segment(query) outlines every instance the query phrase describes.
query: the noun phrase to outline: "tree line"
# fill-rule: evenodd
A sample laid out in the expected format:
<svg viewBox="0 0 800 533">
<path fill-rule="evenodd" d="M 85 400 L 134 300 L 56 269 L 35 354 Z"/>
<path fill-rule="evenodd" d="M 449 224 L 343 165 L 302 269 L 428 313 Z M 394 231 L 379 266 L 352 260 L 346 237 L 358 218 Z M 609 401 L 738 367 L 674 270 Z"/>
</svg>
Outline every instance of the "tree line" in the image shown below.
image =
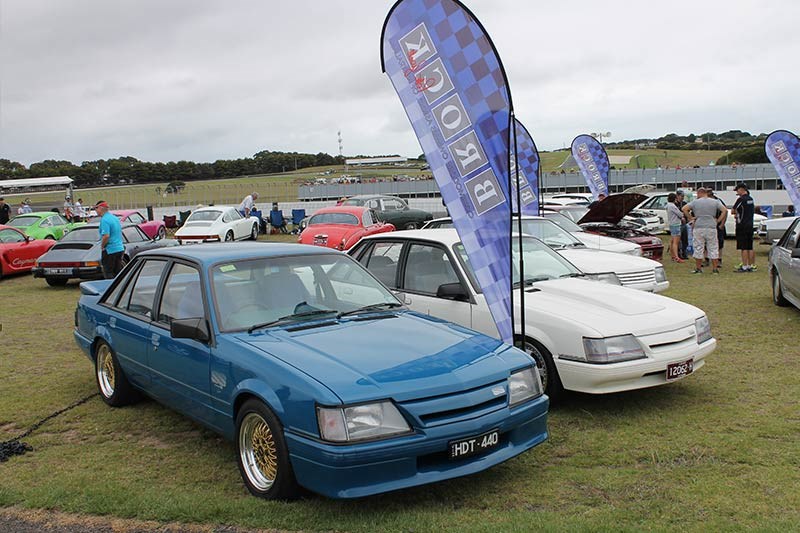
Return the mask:
<svg viewBox="0 0 800 533">
<path fill-rule="evenodd" d="M 91 161 L 85 161 L 78 165 L 66 160 L 46 160 L 34 163 L 27 167 L 21 163 L 5 159 L 0 159 L 0 179 L 17 179 L 56 176 L 70 176 L 77 186 L 87 186 L 123 183 L 143 183 L 202 180 L 250 175 L 269 174 L 317 166 L 340 165 L 344 163 L 344 158 L 340 156 L 332 156 L 326 153 L 311 154 L 292 152 L 282 152 L 263 150 L 250 157 L 230 160 L 218 160 L 212 163 L 198 163 L 190 161 L 164 162 L 148 162 L 129 156 Z"/>
</svg>

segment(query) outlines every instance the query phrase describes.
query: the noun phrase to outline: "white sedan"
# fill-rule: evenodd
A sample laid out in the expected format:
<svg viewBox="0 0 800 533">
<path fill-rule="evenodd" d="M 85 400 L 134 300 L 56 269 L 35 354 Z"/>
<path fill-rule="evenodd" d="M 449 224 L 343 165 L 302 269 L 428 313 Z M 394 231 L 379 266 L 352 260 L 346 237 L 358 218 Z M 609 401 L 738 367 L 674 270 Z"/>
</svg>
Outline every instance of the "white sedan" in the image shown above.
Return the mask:
<svg viewBox="0 0 800 533">
<path fill-rule="evenodd" d="M 594 233 L 586 232 L 583 228 L 567 217 L 558 212 L 543 210 L 542 216 L 556 224 L 563 229 L 582 242 L 587 248 L 636 256 L 642 256 L 642 248 L 637 244 L 627 240 L 610 237 Z"/>
<path fill-rule="evenodd" d="M 546 392 L 554 399 L 565 389 L 589 393 L 609 393 L 661 385 L 680 379 L 703 367 L 706 357 L 717 347 L 706 315 L 698 308 L 669 298 L 617 286 L 584 280 L 579 270 L 539 240 L 526 235 L 523 239 L 525 300 L 525 348 L 537 362 Z M 496 337 L 498 332 L 455 229 L 396 232 L 365 238 L 349 252 L 379 279 L 396 292 L 412 310 L 442 318 Z M 519 288 L 518 251 L 512 261 L 515 269 L 515 286 Z M 522 333 L 518 323 L 515 331 Z"/>
<path fill-rule="evenodd" d="M 209 206 L 194 210 L 183 225 L 175 232 L 175 238 L 182 244 L 187 243 L 233 241 L 249 239 L 256 240 L 258 236 L 259 226 L 259 221 L 257 217 L 244 218 L 234 206 Z"/>
<path fill-rule="evenodd" d="M 581 270 L 588 278 L 604 282 L 652 292 L 660 292 L 666 290 L 669 286 L 664 268 L 658 261 L 633 255 L 625 255 L 599 249 L 593 246 L 588 246 L 565 229 L 546 218 L 533 216 L 522 216 L 522 234 L 533 236 L 541 240 Z M 437 219 L 430 222 L 441 222 L 437 227 L 445 226 L 444 220 L 448 220 L 449 227 L 453 227 L 450 219 Z M 433 229 L 433 226 L 425 225 L 422 230 Z M 517 221 L 515 217 L 513 231 L 517 230 Z M 641 247 L 635 245 L 641 253 Z"/>
</svg>

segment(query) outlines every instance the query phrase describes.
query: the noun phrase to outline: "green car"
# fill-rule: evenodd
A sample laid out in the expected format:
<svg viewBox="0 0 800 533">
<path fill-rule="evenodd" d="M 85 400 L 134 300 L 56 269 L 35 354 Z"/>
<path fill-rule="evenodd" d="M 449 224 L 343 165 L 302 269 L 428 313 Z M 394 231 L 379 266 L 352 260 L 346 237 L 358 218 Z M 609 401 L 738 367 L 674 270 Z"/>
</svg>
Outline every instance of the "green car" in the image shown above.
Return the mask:
<svg viewBox="0 0 800 533">
<path fill-rule="evenodd" d="M 87 224 L 84 222 L 71 223 L 60 214 L 52 212 L 36 212 L 14 216 L 7 224 L 7 225 L 17 228 L 28 236 L 34 239 L 49 239 L 58 240 L 62 238 L 64 234 L 75 228 Z"/>
</svg>

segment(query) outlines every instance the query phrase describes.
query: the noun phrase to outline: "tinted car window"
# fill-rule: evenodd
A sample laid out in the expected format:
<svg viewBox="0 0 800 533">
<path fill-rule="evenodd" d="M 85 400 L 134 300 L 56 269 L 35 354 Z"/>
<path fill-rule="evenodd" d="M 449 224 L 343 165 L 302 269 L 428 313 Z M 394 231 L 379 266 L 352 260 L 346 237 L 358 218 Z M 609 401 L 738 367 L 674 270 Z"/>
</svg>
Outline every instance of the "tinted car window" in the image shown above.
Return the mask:
<svg viewBox="0 0 800 533">
<path fill-rule="evenodd" d="M 187 220 L 187 222 L 208 221 L 215 221 L 223 213 L 218 210 L 207 210 L 205 211 L 197 211 L 192 213 Z"/>
<path fill-rule="evenodd" d="M 92 242 L 99 241 L 99 229 L 96 227 L 87 227 L 83 228 L 78 228 L 71 231 L 64 236 L 61 240 L 61 242 Z"/>
<path fill-rule="evenodd" d="M 800 222 L 795 222 L 793 228 L 787 231 L 786 241 L 781 245 L 789 249 L 792 249 L 800 246 Z"/>
<path fill-rule="evenodd" d="M 24 235 L 23 235 L 17 231 L 9 229 L 0 230 L 0 242 L 5 243 L 14 243 L 23 242 L 25 239 Z"/>
<path fill-rule="evenodd" d="M 147 240 L 145 235 L 141 231 L 138 227 L 133 226 L 131 227 L 127 227 L 122 229 L 123 236 L 127 242 L 131 243 L 140 242 Z"/>
<path fill-rule="evenodd" d="M 371 210 L 367 210 L 363 213 L 362 218 L 363 226 L 367 227 L 373 225 L 374 223 L 372 215 L 371 216 L 372 211 Z"/>
<path fill-rule="evenodd" d="M 327 224 L 332 224 L 359 225 L 358 218 L 354 215 L 346 213 L 322 213 L 314 215 L 310 219 L 308 225 Z"/>
<path fill-rule="evenodd" d="M 200 275 L 197 269 L 187 265 L 176 263 L 171 270 L 165 284 L 159 312 L 158 321 L 168 325 L 175 319 L 197 318 L 205 316 L 201 288 Z"/>
<path fill-rule="evenodd" d="M 407 290 L 435 294 L 441 284 L 456 283 L 460 281 L 452 265 L 446 252 L 442 248 L 421 244 L 412 244 L 409 249 L 406 264 L 403 287 Z"/>
<path fill-rule="evenodd" d="M 31 226 L 32 225 L 39 220 L 39 217 L 33 216 L 17 216 L 10 220 L 7 224 L 14 227 L 18 227 L 22 228 Z"/>
<path fill-rule="evenodd" d="M 147 260 L 140 269 L 136 280 L 128 286 L 116 306 L 131 313 L 137 314 L 149 318 L 152 316 L 152 311 L 154 302 L 155 292 L 162 273 L 167 261 L 159 260 Z"/>
<path fill-rule="evenodd" d="M 402 210 L 406 207 L 404 203 L 397 199 L 391 198 L 385 199 L 383 201 L 384 210 Z"/>
<path fill-rule="evenodd" d="M 129 216 L 129 220 L 131 223 L 138 224 L 145 222 L 145 220 L 143 216 L 138 213 L 134 213 Z"/>
<path fill-rule="evenodd" d="M 362 261 L 370 272 L 378 278 L 383 283 L 387 286 L 393 288 L 397 288 L 396 275 L 403 244 L 398 242 L 376 242 L 370 252 Z"/>
</svg>

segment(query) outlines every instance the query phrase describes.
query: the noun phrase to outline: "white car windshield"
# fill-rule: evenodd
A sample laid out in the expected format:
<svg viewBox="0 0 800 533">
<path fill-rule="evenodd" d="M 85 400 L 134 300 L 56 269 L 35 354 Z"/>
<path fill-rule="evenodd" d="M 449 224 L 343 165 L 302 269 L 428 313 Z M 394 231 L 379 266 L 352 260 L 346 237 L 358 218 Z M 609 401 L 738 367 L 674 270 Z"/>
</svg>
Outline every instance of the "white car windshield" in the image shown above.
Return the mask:
<svg viewBox="0 0 800 533">
<path fill-rule="evenodd" d="M 557 249 L 575 247 L 584 247 L 583 243 L 570 234 L 570 233 L 551 221 L 544 219 L 522 219 L 522 233 L 535 237 L 546 243 L 547 245 Z M 518 229 L 515 221 L 513 229 Z"/>
<path fill-rule="evenodd" d="M 522 236 L 523 243 L 524 279 L 526 285 L 545 280 L 583 276 L 582 272 L 538 239 L 532 237 Z M 514 236 L 512 249 L 513 255 L 513 267 L 514 285 L 518 286 L 520 280 L 519 269 L 519 237 Z M 469 276 L 472 280 L 476 279 L 465 250 L 462 244 L 458 243 L 454 246 L 454 250 L 461 260 L 466 269 Z"/>
<path fill-rule="evenodd" d="M 329 317 L 334 318 L 347 314 L 400 307 L 400 303 L 395 296 L 362 267 L 348 256 L 336 254 L 319 254 L 255 259 L 225 262 L 212 267 L 212 283 L 217 315 L 221 331 L 239 331 Z"/>
<path fill-rule="evenodd" d="M 585 231 L 580 226 L 573 221 L 567 217 L 559 213 L 551 212 L 547 212 L 542 215 L 546 218 L 556 224 L 563 229 L 571 233 L 580 232 Z"/>
<path fill-rule="evenodd" d="M 222 211 L 216 210 L 205 210 L 201 211 L 196 211 L 191 214 L 187 220 L 187 222 L 208 221 L 214 221 L 222 215 Z"/>
</svg>

